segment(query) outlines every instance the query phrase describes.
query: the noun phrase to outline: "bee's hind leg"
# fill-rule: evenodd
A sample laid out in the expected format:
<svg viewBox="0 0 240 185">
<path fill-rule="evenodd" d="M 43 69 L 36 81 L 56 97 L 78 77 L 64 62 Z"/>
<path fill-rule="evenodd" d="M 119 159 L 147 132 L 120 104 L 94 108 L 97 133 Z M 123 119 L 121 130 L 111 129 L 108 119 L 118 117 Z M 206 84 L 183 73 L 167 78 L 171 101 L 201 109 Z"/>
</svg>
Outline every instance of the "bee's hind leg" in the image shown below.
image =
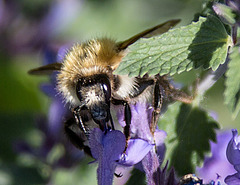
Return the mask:
<svg viewBox="0 0 240 185">
<path fill-rule="evenodd" d="M 151 122 L 150 125 L 150 130 L 152 134 L 154 134 L 157 124 L 159 118 L 162 105 L 163 100 L 162 93 L 160 87 L 159 81 L 157 80 L 156 79 L 154 86 L 154 90 L 152 102 L 153 109 Z"/>
<path fill-rule="evenodd" d="M 165 98 L 172 101 L 180 101 L 187 104 L 191 103 L 193 99 L 192 96 L 187 95 L 186 93 L 178 89 L 177 89 L 168 81 L 167 76 L 162 76 L 156 75 L 155 77 L 154 90 L 152 102 L 153 107 L 152 118 L 150 125 L 150 129 L 152 133 L 153 134 L 154 134 L 157 124 L 160 114 L 162 105 L 163 103 L 163 98 Z"/>
<path fill-rule="evenodd" d="M 127 142 L 130 138 L 130 133 L 131 117 L 132 117 L 131 114 L 131 110 L 129 105 L 126 101 L 124 104 L 124 117 L 126 125 L 124 128 L 124 132 Z"/>
</svg>

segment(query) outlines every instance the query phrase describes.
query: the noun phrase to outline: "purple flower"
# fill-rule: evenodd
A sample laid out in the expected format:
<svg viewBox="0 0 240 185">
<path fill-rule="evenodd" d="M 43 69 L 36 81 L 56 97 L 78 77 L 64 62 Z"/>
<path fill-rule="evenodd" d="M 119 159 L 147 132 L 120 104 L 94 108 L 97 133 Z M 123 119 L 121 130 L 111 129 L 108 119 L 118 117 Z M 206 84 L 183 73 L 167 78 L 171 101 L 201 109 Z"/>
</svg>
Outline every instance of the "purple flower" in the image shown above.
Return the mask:
<svg viewBox="0 0 240 185">
<path fill-rule="evenodd" d="M 168 161 L 165 166 L 162 170 L 160 168 L 159 172 L 160 170 L 160 176 L 159 185 L 178 185 L 179 183 L 175 174 L 175 172 L 173 168 L 170 169 L 168 173 L 167 174 Z"/>
<path fill-rule="evenodd" d="M 35 157 L 39 159 L 53 168 L 62 167 L 71 167 L 78 164 L 76 163 L 83 158 L 83 152 L 75 148 L 67 139 L 64 133 L 64 129 L 63 128 L 64 124 L 64 120 L 72 115 L 72 114 L 68 108 L 68 106 L 64 106 L 63 99 L 57 94 L 56 87 L 56 82 L 55 78 L 56 74 L 52 74 L 50 83 L 41 84 L 40 88 L 45 94 L 51 98 L 52 102 L 49 108 L 48 117 L 39 119 L 36 122 L 38 128 L 42 133 L 43 138 L 40 146 L 36 148 L 32 147 L 27 143 L 23 141 L 17 142 L 14 146 L 17 152 L 22 153 L 26 153 Z M 66 48 L 65 46 L 60 48 L 60 51 L 58 48 L 49 46 L 44 48 L 44 65 L 52 63 L 58 60 L 62 60 L 63 53 Z M 63 148 L 61 153 L 58 157 L 51 161 L 48 160 L 51 153 L 55 147 Z"/>
<path fill-rule="evenodd" d="M 71 113 L 70 112 L 66 107 L 64 107 L 63 101 L 60 96 L 56 96 L 57 92 L 56 94 L 55 86 L 51 84 L 42 84 L 40 88 L 41 88 L 42 91 L 50 97 L 52 98 L 52 102 L 49 108 L 48 117 L 48 129 L 50 133 L 51 133 L 53 138 L 58 138 L 62 128 L 63 124 L 63 117 Z"/>
<path fill-rule="evenodd" d="M 231 137 L 231 133 L 227 131 L 216 134 L 218 135 L 217 136 L 217 141 L 216 143 L 212 142 L 210 143 L 211 145 L 211 150 L 212 154 L 210 157 L 206 157 L 202 168 L 197 168 L 196 170 L 199 177 L 206 183 L 207 183 L 218 178 L 218 174 L 220 176 L 219 178 L 223 179 L 228 175 L 232 173 L 235 171 L 233 167 L 228 163 L 226 155 L 226 150 L 228 142 L 229 141 Z"/>
<path fill-rule="evenodd" d="M 235 175 L 230 175 L 225 178 L 224 182 L 228 185 L 240 185 L 240 174 L 238 173 L 233 174 Z"/>
<path fill-rule="evenodd" d="M 54 139 L 58 140 L 60 132 L 61 133 L 62 133 L 63 125 L 63 116 L 68 117 L 71 113 L 67 107 L 69 107 L 64 105 L 62 97 L 59 95 L 56 89 L 56 73 L 51 74 L 51 79 L 50 83 L 45 83 L 40 86 L 41 91 L 45 93 L 48 97 L 51 97 L 52 101 L 52 102 L 49 108 L 48 119 L 48 124 L 46 132 L 50 132 L 50 134 Z M 68 49 L 66 47 L 68 46 L 56 47 L 47 46 L 44 50 L 44 65 L 50 64 L 63 59 L 62 56 L 63 50 L 64 50 Z M 60 56 L 62 57 L 60 59 L 59 55 Z"/>
<path fill-rule="evenodd" d="M 137 139 L 142 139 L 146 141 L 150 144 L 154 144 L 154 146 L 150 151 L 143 159 L 141 162 L 141 166 L 139 163 L 136 167 L 141 169 L 145 171 L 148 184 L 159 184 L 160 175 L 159 170 L 162 162 L 164 158 L 165 151 L 165 147 L 164 140 L 166 136 L 166 132 L 156 129 L 154 136 L 151 132 L 150 129 L 150 125 L 152 114 L 152 110 L 147 103 L 137 103 L 135 104 L 130 106 L 131 108 L 132 117 L 131 128 L 131 137 Z M 119 122 L 122 126 L 125 126 L 123 111 L 124 110 L 119 108 L 117 114 Z"/>
<path fill-rule="evenodd" d="M 128 142 L 128 146 L 126 151 L 122 156 L 119 162 L 119 164 L 127 166 L 134 166 L 132 165 L 136 164 L 142 160 L 146 155 L 154 146 L 155 145 L 150 144 L 146 141 L 141 139 L 130 139 Z"/>
<path fill-rule="evenodd" d="M 238 134 L 237 130 L 233 129 L 232 132 L 233 135 L 232 138 L 228 144 L 227 151 L 227 157 L 229 162 L 233 165 L 236 170 L 236 171 L 240 172 L 240 136 L 238 136 Z"/>
<path fill-rule="evenodd" d="M 142 160 L 143 157 L 150 151 L 153 146 L 149 144 L 145 141 L 140 139 L 130 139 L 126 152 L 124 154 L 124 150 L 126 145 L 126 139 L 123 133 L 117 130 L 109 131 L 106 134 L 98 128 L 94 128 L 90 134 L 89 139 L 89 143 L 91 150 L 92 155 L 98 163 L 97 175 L 98 179 L 98 185 L 111 185 L 113 181 L 113 177 L 117 166 L 118 165 L 130 166 L 135 164 Z"/>
<path fill-rule="evenodd" d="M 240 136 L 238 136 L 238 133 L 236 129 L 233 129 L 232 132 L 232 138 L 228 144 L 227 149 L 227 153 L 226 151 L 228 161 L 233 165 L 235 170 L 238 172 L 233 175 L 230 175 L 225 178 L 225 182 L 230 185 L 235 185 L 240 184 Z"/>
<path fill-rule="evenodd" d="M 162 160 L 165 152 L 164 138 L 165 139 L 167 135 L 165 131 L 159 130 L 157 128 L 153 136 L 150 130 L 150 125 L 152 113 L 152 108 L 150 108 L 148 104 L 144 103 L 137 103 L 135 104 L 130 106 L 131 108 L 132 117 L 131 128 L 131 138 L 139 138 L 147 141 L 151 144 L 155 144 L 158 149 L 160 152 L 159 154 Z M 125 126 L 124 116 L 123 111 L 124 113 L 123 108 L 121 108 L 117 107 L 117 112 L 118 120 L 121 126 Z"/>
</svg>

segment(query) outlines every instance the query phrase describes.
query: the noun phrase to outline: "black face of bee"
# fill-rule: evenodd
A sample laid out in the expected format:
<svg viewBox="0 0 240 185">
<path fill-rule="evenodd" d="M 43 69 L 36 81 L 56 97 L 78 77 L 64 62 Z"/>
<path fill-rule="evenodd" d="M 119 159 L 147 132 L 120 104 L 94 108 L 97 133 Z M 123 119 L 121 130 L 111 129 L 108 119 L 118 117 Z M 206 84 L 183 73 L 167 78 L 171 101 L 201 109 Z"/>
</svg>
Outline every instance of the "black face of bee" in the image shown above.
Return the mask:
<svg viewBox="0 0 240 185">
<path fill-rule="evenodd" d="M 94 121 L 99 124 L 101 125 L 109 121 L 110 115 L 110 107 L 111 89 L 110 82 L 107 76 L 108 75 L 100 74 L 96 74 L 98 75 L 94 75 L 87 77 L 81 78 L 79 79 L 76 87 L 76 91 L 78 99 L 85 105 L 90 112 Z"/>
</svg>

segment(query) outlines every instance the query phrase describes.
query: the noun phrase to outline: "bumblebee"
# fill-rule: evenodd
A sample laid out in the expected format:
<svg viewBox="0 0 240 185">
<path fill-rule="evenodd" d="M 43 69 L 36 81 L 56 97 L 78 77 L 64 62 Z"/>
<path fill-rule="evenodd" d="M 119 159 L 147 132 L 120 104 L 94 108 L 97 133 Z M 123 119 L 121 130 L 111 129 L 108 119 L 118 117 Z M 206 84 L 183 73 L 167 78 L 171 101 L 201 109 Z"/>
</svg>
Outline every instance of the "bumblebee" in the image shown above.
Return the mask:
<svg viewBox="0 0 240 185">
<path fill-rule="evenodd" d="M 129 105 L 137 102 L 152 101 L 153 112 L 152 113 L 152 120 L 150 124 L 151 133 L 154 133 L 160 113 L 162 103 L 164 97 L 174 100 L 178 100 L 187 103 L 191 103 L 191 97 L 179 90 L 174 88 L 169 82 L 166 76 L 158 76 L 160 75 L 150 76 L 147 74 L 142 77 L 130 77 L 123 75 L 116 75 L 114 72 L 122 61 L 123 57 L 127 55 L 129 46 L 141 38 L 148 38 L 165 32 L 177 24 L 180 20 L 171 20 L 144 31 L 122 42 L 117 42 L 108 38 L 102 38 L 90 40 L 86 42 L 74 45 L 67 53 L 62 63 L 55 63 L 37 68 L 29 71 L 30 74 L 45 74 L 54 71 L 58 71 L 57 78 L 57 91 L 62 94 L 66 103 L 69 103 L 73 113 L 73 118 L 65 123 L 65 130 L 72 143 L 79 148 L 83 148 L 82 142 L 87 140 L 92 125 L 94 124 L 106 132 L 110 129 L 114 129 L 114 125 L 110 110 L 112 105 L 120 105 L 124 106 L 124 115 L 126 125 L 124 131 L 127 141 L 130 137 L 131 110 Z M 94 123 L 87 124 L 92 121 Z"/>
<path fill-rule="evenodd" d="M 188 175 L 184 175 L 180 180 L 180 185 L 203 185 L 203 180 L 199 178 L 194 174 L 186 174 Z"/>
</svg>

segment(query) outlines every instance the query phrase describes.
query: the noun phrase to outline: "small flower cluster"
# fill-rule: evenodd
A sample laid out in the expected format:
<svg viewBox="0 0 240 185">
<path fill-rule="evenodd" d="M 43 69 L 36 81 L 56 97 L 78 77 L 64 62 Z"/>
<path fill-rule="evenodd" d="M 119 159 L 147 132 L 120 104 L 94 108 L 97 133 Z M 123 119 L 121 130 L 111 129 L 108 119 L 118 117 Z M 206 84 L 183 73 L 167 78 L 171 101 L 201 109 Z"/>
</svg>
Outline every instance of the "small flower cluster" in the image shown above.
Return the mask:
<svg viewBox="0 0 240 185">
<path fill-rule="evenodd" d="M 66 138 L 63 129 L 63 123 L 65 119 L 71 116 L 71 113 L 66 106 L 65 106 L 61 97 L 57 95 L 56 86 L 56 74 L 52 74 L 50 83 L 41 84 L 40 88 L 47 96 L 51 98 L 51 104 L 49 108 L 48 115 L 48 119 L 41 117 L 36 121 L 37 127 L 42 134 L 43 132 L 43 140 L 39 147 L 35 148 L 30 145 L 25 141 L 17 141 L 13 144 L 16 151 L 22 154 L 27 154 L 35 157 L 39 159 L 46 164 L 50 165 L 52 169 L 61 168 L 67 168 L 75 166 L 78 164 L 78 161 L 82 160 L 84 156 L 83 152 L 75 148 Z M 44 63 L 49 64 L 61 60 L 67 48 L 63 47 L 57 50 L 51 47 L 46 47 L 44 51 Z M 49 160 L 49 157 L 55 147 L 65 148 L 61 152 L 60 156 L 53 160 Z"/>
<path fill-rule="evenodd" d="M 92 155 L 98 163 L 98 168 L 97 172 L 99 184 L 110 185 L 113 181 L 113 176 L 117 165 L 129 167 L 138 164 L 139 168 L 145 171 L 148 183 L 149 184 L 159 184 L 160 180 L 160 176 L 155 176 L 160 168 L 161 161 L 163 158 L 165 150 L 164 145 L 164 138 L 166 137 L 166 133 L 157 129 L 154 135 L 156 139 L 154 144 L 154 138 L 150 132 L 149 126 L 145 123 L 149 123 L 149 114 L 151 111 L 146 104 L 141 104 L 131 105 L 131 110 L 133 119 L 132 120 L 131 131 L 134 136 L 127 143 L 127 147 L 125 151 L 126 139 L 123 133 L 117 130 L 112 130 L 105 133 L 99 129 L 95 129 L 91 132 L 89 141 Z M 120 121 L 120 124 L 124 126 L 122 110 L 118 112 L 118 117 Z"/>
<path fill-rule="evenodd" d="M 232 138 L 229 137 L 231 137 L 229 132 L 225 132 L 221 133 L 218 134 L 218 141 L 216 144 L 212 143 L 211 145 L 212 153 L 212 157 L 208 158 L 205 159 L 203 168 L 199 169 L 197 169 L 198 172 L 200 177 L 201 177 L 206 181 L 210 181 L 210 179 L 214 179 L 214 175 L 215 177 L 217 174 L 218 183 L 220 183 L 220 178 L 224 178 L 224 182 L 228 185 L 239 185 L 240 183 L 240 171 L 239 167 L 240 163 L 240 136 L 238 136 L 238 133 L 236 129 L 232 129 Z M 236 173 L 232 175 L 230 175 L 232 173 Z"/>
<path fill-rule="evenodd" d="M 240 184 L 240 136 L 238 136 L 238 133 L 236 129 L 232 130 L 232 134 L 233 134 L 232 138 L 229 143 L 227 147 L 227 153 L 226 151 L 228 161 L 234 166 L 234 168 L 237 172 L 236 174 L 230 175 L 225 178 L 225 183 L 227 183 L 229 185 L 235 185 Z"/>
</svg>

